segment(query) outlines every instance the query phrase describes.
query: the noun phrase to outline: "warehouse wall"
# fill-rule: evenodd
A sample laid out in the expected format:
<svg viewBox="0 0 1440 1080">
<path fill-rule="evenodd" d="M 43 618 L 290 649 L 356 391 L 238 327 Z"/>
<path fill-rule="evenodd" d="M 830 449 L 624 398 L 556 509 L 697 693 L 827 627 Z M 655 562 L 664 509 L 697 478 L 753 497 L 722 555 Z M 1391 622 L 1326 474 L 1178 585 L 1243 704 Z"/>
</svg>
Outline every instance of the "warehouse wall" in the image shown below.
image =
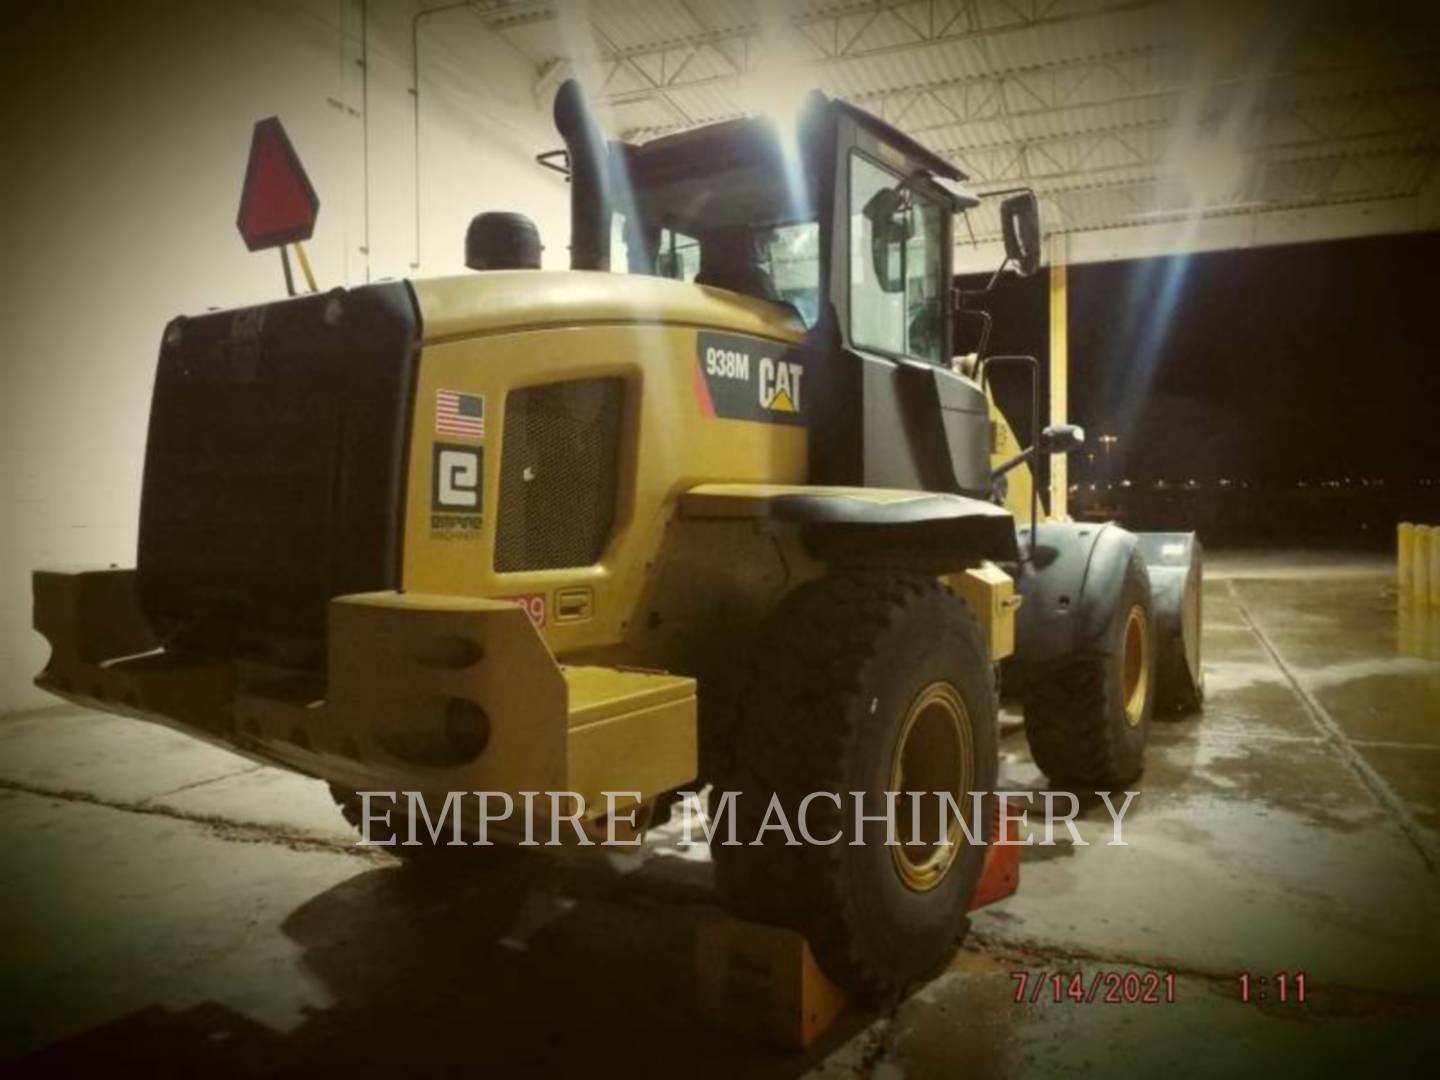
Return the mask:
<svg viewBox="0 0 1440 1080">
<path fill-rule="evenodd" d="M 419 266 L 416 262 L 414 129 L 410 85 L 411 3 L 399 0 L 360 1 L 44 4 L 8 14 L 0 74 L 6 168 L 0 171 L 4 287 L 0 291 L 0 669 L 0 711 L 48 703 L 29 683 L 47 655 L 43 640 L 30 630 L 30 569 L 39 565 L 133 563 L 145 430 L 157 344 L 163 326 L 174 314 L 272 299 L 284 294 L 277 253 L 247 253 L 233 225 L 252 124 L 269 115 L 280 115 L 321 198 L 320 223 L 308 247 L 321 287 L 385 278 L 461 272 L 464 224 L 479 209 L 519 209 L 539 223 L 549 265 L 563 265 L 567 254 L 564 182 L 533 165 L 533 154 L 556 146 L 547 112 L 532 100 L 532 66 L 462 9 L 435 14 L 422 22 Z"/>
</svg>

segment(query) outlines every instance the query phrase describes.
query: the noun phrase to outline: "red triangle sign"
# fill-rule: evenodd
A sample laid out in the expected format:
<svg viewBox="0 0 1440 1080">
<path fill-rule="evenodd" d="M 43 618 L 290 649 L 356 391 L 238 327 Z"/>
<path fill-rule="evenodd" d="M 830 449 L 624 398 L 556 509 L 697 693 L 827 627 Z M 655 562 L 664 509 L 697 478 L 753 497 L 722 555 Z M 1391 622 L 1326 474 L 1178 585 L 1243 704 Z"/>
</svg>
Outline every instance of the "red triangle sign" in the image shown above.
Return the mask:
<svg viewBox="0 0 1440 1080">
<path fill-rule="evenodd" d="M 278 118 L 270 117 L 255 124 L 236 225 L 249 250 L 255 251 L 311 238 L 319 207 L 319 200 Z"/>
</svg>

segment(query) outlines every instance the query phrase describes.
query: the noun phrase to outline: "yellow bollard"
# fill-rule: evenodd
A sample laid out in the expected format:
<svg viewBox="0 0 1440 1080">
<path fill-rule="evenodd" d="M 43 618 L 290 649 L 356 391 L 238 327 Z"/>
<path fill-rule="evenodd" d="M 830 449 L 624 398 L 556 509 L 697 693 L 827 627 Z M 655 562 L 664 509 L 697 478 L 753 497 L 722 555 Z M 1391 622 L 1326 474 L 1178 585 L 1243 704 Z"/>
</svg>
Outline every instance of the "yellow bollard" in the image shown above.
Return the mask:
<svg viewBox="0 0 1440 1080">
<path fill-rule="evenodd" d="M 1417 525 L 1414 530 L 1414 537 L 1411 582 L 1411 598 L 1418 608 L 1428 605 L 1431 588 L 1430 575 L 1433 537 L 1431 527 L 1423 525 Z"/>
<path fill-rule="evenodd" d="M 1429 586 L 1428 601 L 1435 614 L 1440 618 L 1440 528 L 1431 528 L 1430 533 Z"/>
<path fill-rule="evenodd" d="M 1397 650 L 1403 656 L 1423 656 L 1425 648 L 1423 637 L 1423 628 L 1416 621 L 1425 617 L 1425 612 L 1416 613 L 1414 609 L 1401 595 L 1401 602 L 1397 606 Z"/>
<path fill-rule="evenodd" d="M 1414 524 L 1402 521 L 1397 528 L 1397 583 L 1400 596 L 1402 600 L 1408 599 L 1412 575 L 1412 563 L 1414 556 Z"/>
</svg>

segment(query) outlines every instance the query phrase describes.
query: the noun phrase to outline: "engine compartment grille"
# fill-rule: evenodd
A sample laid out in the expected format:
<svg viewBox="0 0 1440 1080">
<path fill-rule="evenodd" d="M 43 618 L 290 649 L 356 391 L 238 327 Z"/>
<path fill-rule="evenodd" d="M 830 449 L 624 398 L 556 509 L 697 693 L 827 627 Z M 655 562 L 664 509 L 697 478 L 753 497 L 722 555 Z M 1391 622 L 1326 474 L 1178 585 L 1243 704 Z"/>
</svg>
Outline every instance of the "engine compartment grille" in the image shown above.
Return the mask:
<svg viewBox="0 0 1440 1080">
<path fill-rule="evenodd" d="M 616 376 L 525 388 L 509 392 L 505 406 L 495 557 L 496 571 L 509 572 L 589 566 L 598 562 L 614 526 L 625 384 Z"/>
<path fill-rule="evenodd" d="M 328 601 L 336 595 L 393 588 L 398 580 L 398 549 L 409 412 L 419 336 L 418 312 L 407 285 L 386 282 L 176 320 L 164 336 L 157 369 L 148 435 L 138 548 L 138 582 L 141 604 L 152 627 L 169 643 L 231 655 L 322 663 Z"/>
</svg>

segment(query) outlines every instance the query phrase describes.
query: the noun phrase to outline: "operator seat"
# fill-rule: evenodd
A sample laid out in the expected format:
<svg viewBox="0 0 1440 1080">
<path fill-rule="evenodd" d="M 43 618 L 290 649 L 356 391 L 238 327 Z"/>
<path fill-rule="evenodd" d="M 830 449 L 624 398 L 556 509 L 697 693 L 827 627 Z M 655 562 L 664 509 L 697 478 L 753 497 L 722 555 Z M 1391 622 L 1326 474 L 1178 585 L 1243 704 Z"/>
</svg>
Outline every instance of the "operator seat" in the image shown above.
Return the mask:
<svg viewBox="0 0 1440 1080">
<path fill-rule="evenodd" d="M 757 234 L 749 228 L 727 227 L 708 233 L 700 239 L 701 265 L 694 280 L 696 284 L 721 288 L 773 302 L 781 301 L 770 275 L 762 264 L 765 254 Z"/>
</svg>

